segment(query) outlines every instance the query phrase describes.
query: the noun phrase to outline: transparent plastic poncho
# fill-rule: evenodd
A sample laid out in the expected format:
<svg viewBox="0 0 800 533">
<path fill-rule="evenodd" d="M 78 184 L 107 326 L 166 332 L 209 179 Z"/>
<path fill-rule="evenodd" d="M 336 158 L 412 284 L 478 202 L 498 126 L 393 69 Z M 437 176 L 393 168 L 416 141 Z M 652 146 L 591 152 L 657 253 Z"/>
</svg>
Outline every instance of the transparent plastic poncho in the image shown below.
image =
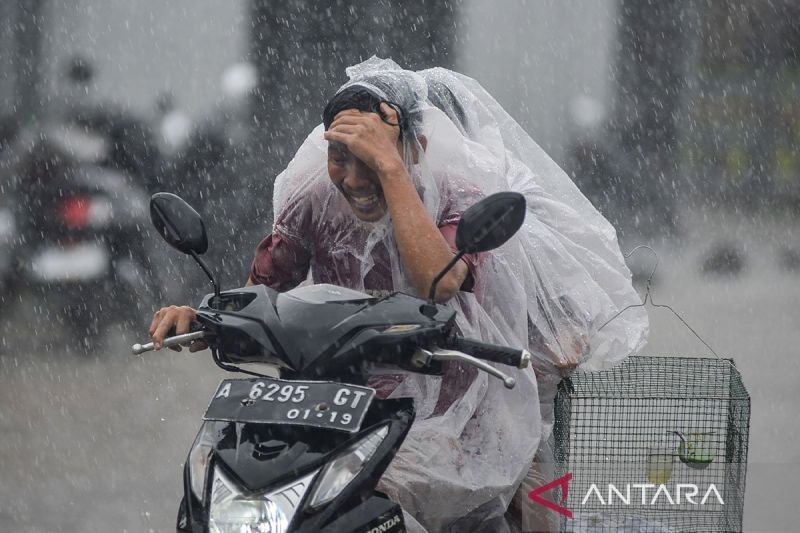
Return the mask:
<svg viewBox="0 0 800 533">
<path fill-rule="evenodd" d="M 528 292 L 528 341 L 538 379 L 544 439 L 548 438 L 553 426 L 553 403 L 559 382 L 576 368 L 589 371 L 607 369 L 643 347 L 648 333 L 648 319 L 644 308 L 633 308 L 618 316 L 619 310 L 641 302 L 632 285 L 630 272 L 621 253 L 614 228 L 589 201 L 566 174 L 475 80 L 443 68 L 432 68 L 419 73 L 428 83 L 430 102 L 447 114 L 462 134 L 490 150 L 502 162 L 509 189 L 522 193 L 526 199 L 528 215 L 520 237 L 524 242 L 533 290 Z M 547 462 L 550 451 L 540 450 L 540 459 Z"/>
<path fill-rule="evenodd" d="M 530 350 L 537 361 L 537 371 L 557 374 L 574 362 L 601 368 L 626 356 L 641 344 L 647 321 L 626 318 L 597 332 L 597 328 L 621 308 L 636 301 L 628 271 L 622 259 L 613 229 L 577 190 L 565 174 L 476 83 L 458 95 L 478 134 L 472 134 L 446 111 L 428 101 L 428 74 L 403 70 L 393 61 L 373 58 L 346 70 L 350 80 L 342 89 L 358 84 L 403 110 L 406 122 L 402 137 L 406 166 L 430 217 L 440 226 L 457 221 L 464 210 L 487 194 L 510 189 L 524 193 L 528 202 L 528 215 L 523 229 L 501 248 L 481 255 L 471 292 L 460 292 L 448 304 L 458 311 L 457 326 L 463 336 Z M 516 389 L 506 390 L 500 381 L 468 367 L 458 367 L 455 378 L 403 373 L 394 367 L 370 368 L 378 385 L 391 384 L 389 397 L 414 397 L 417 409 L 417 419 L 378 487 L 402 505 L 413 530 L 470 530 L 478 523 L 502 515 L 531 464 L 543 432 L 535 371 L 500 366 L 517 379 Z M 358 290 L 370 290 L 365 281 L 375 266 L 391 272 L 391 290 L 415 293 L 403 270 L 388 213 L 381 221 L 369 223 L 358 219 L 327 174 L 327 146 L 321 124 L 308 136 L 284 172 L 276 180 L 274 194 L 275 234 L 304 247 L 311 257 L 312 281 L 334 283 Z M 318 261 L 318 250 L 325 250 L 326 262 Z"/>
</svg>

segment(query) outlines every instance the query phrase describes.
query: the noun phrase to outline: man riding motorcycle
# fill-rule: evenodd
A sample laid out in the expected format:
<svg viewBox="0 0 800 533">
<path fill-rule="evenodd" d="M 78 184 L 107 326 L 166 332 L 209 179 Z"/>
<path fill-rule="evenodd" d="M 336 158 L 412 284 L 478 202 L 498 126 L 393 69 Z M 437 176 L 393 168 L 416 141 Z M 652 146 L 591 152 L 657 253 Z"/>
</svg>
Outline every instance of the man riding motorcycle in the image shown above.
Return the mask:
<svg viewBox="0 0 800 533">
<path fill-rule="evenodd" d="M 309 136 L 275 184 L 274 231 L 258 245 L 248 281 L 287 291 L 311 276 L 315 283 L 329 283 L 375 294 L 396 291 L 425 295 L 434 277 L 453 258 L 456 225 L 465 209 L 486 195 L 510 188 L 506 163 L 489 147 L 467 137 L 447 115 L 427 101 L 428 87 L 421 75 L 401 69 L 393 61 L 374 58 L 346 70 L 350 78 L 327 105 L 322 123 Z M 542 433 L 536 379 L 531 370 L 516 370 L 517 387 L 512 391 L 469 368 L 452 363 L 439 377 L 373 367 L 370 385 L 377 389 L 379 397 L 414 397 L 419 417 L 378 487 L 403 506 L 411 530 L 500 531 L 507 527 L 503 516 L 535 453 Z M 466 258 L 439 283 L 435 299 L 458 310 L 457 326 L 465 336 L 519 348 L 529 348 L 531 324 L 537 326 L 552 304 L 541 299 L 562 265 L 570 265 L 571 255 L 558 265 L 547 252 L 564 248 L 534 220 L 499 250 Z M 149 332 L 158 347 L 173 326 L 178 334 L 187 332 L 195 314 L 193 308 L 172 306 L 156 312 Z M 559 339 L 580 338 L 573 323 L 552 323 L 564 317 L 549 313 L 551 321 L 530 349 L 544 354 L 555 347 L 547 341 L 555 333 Z M 598 323 L 630 301 L 607 297 L 590 309 L 591 302 L 576 302 L 570 305 Z M 537 245 L 547 263 L 538 265 Z"/>
</svg>

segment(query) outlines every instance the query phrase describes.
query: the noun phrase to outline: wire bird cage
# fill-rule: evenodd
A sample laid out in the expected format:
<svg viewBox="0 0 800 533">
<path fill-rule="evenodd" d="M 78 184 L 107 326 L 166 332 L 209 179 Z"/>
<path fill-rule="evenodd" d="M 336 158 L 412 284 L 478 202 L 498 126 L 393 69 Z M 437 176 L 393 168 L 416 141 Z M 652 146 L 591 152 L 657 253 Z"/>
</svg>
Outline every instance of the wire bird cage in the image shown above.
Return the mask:
<svg viewBox="0 0 800 533">
<path fill-rule="evenodd" d="M 742 531 L 750 415 L 750 399 L 733 361 L 728 359 L 636 356 L 608 371 L 579 373 L 561 383 L 555 402 L 555 425 L 552 439 L 556 477 L 573 474 L 563 505 L 573 513 L 572 520 L 561 515 L 561 531 L 583 532 L 616 531 L 661 533 L 665 532 Z M 556 493 L 556 502 L 564 495 Z"/>
</svg>

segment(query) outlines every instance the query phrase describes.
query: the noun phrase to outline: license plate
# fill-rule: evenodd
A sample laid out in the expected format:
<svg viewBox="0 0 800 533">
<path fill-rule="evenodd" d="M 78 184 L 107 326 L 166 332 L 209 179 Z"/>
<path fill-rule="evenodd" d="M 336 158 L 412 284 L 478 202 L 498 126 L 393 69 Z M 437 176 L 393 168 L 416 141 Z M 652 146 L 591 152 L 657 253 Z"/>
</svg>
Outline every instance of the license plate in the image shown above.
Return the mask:
<svg viewBox="0 0 800 533">
<path fill-rule="evenodd" d="M 204 419 L 225 421 L 309 426 L 351 432 L 358 431 L 375 393 L 372 388 L 330 382 L 290 381 L 267 378 L 222 380 L 205 413 Z"/>
<path fill-rule="evenodd" d="M 101 243 L 93 242 L 85 242 L 66 246 L 47 246 L 38 250 L 31 260 L 30 269 L 32 275 L 37 281 L 52 282 L 89 281 L 105 276 L 110 264 L 110 254 L 106 246 Z"/>
</svg>

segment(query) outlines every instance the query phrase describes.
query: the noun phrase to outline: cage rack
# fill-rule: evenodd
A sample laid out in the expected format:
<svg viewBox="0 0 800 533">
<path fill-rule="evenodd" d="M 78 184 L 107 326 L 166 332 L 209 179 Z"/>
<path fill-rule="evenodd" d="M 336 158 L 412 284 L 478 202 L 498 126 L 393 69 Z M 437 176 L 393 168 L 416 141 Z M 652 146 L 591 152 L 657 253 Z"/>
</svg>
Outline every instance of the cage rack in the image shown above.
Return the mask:
<svg viewBox="0 0 800 533">
<path fill-rule="evenodd" d="M 551 442 L 556 477 L 572 474 L 566 498 L 559 492 L 553 496 L 574 514 L 571 519 L 560 515 L 561 531 L 699 532 L 704 531 L 742 531 L 750 415 L 750 397 L 732 359 L 664 356 L 633 356 L 614 368 L 598 372 L 580 372 L 561 382 L 555 401 L 555 423 Z"/>
</svg>

